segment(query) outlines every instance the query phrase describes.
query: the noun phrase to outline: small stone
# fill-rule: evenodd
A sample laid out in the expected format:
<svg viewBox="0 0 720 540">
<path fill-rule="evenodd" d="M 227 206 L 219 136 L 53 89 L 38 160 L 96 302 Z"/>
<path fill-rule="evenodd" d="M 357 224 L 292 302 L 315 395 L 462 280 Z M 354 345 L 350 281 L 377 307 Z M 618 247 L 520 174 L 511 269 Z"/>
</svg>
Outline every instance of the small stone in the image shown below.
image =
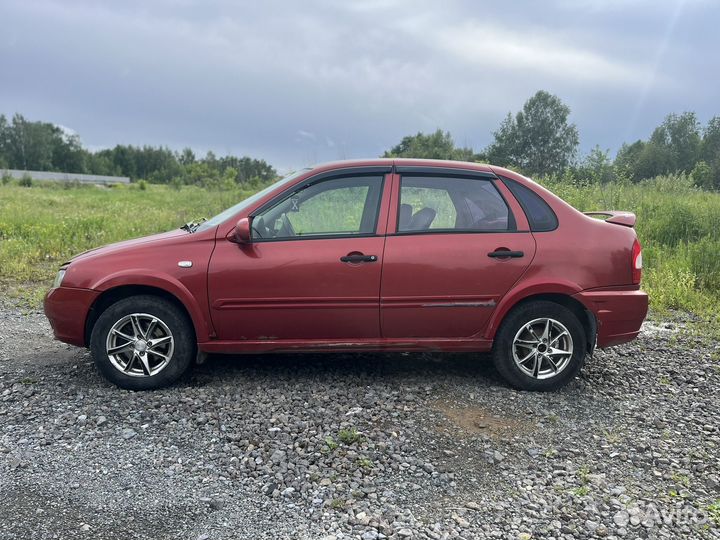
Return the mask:
<svg viewBox="0 0 720 540">
<path fill-rule="evenodd" d="M 77 421 L 79 425 L 85 425 L 87 422 L 87 415 L 83 414 L 77 417 Z"/>
<path fill-rule="evenodd" d="M 628 524 L 630 517 L 627 511 L 621 510 L 614 515 L 613 520 L 615 524 L 619 527 L 624 527 Z"/>
<path fill-rule="evenodd" d="M 107 424 L 108 419 L 104 416 L 99 416 L 96 420 L 96 426 L 99 427 L 103 426 L 103 425 Z"/>
<path fill-rule="evenodd" d="M 123 439 L 127 440 L 131 439 L 137 435 L 137 432 L 132 429 L 128 428 L 124 429 L 123 428 L 122 435 Z"/>
<path fill-rule="evenodd" d="M 402 528 L 397 531 L 397 535 L 401 537 L 408 538 L 413 536 L 413 533 L 411 529 L 407 528 Z"/>
<path fill-rule="evenodd" d="M 369 530 L 364 532 L 361 536 L 362 540 L 376 540 L 378 539 L 378 535 L 377 531 L 371 530 Z"/>
<path fill-rule="evenodd" d="M 470 525 L 469 521 L 460 516 L 454 515 L 453 518 L 459 527 L 464 528 L 468 528 Z"/>
</svg>

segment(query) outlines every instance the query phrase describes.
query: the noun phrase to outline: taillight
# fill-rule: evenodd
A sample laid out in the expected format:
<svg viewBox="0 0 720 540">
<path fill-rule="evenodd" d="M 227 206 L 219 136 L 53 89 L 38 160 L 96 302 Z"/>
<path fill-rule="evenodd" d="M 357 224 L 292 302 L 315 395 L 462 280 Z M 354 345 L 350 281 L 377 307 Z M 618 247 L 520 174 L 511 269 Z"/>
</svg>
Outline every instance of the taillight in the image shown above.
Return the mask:
<svg viewBox="0 0 720 540">
<path fill-rule="evenodd" d="M 640 284 L 642 275 L 642 250 L 640 242 L 636 238 L 632 247 L 632 280 L 633 284 Z"/>
</svg>

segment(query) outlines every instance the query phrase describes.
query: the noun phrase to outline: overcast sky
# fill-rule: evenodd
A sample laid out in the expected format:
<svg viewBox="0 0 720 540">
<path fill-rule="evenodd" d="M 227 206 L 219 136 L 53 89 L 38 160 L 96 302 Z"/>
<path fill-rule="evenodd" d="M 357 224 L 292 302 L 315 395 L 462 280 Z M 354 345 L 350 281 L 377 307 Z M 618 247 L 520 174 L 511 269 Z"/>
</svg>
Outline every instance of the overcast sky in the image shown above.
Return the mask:
<svg viewBox="0 0 720 540">
<path fill-rule="evenodd" d="M 716 0 L 565 0 L 484 2 L 476 0 L 259 1 L 221 0 L 156 0 L 88 1 L 1 0 L 0 5 L 0 113 L 20 112 L 30 119 L 54 122 L 80 133 L 83 144 L 95 150 L 119 143 L 165 145 L 178 150 L 188 145 L 201 154 L 208 150 L 264 158 L 283 171 L 321 161 L 379 155 L 408 134 L 440 128 L 451 131 L 457 143 L 483 149 L 508 111 L 517 111 L 532 93 L 543 88 L 561 97 L 572 109 L 571 119 L 579 126 L 583 153 L 597 143 L 615 151 L 622 142 L 646 137 L 667 113 L 694 110 L 703 122 L 720 112 L 720 3 Z"/>
</svg>

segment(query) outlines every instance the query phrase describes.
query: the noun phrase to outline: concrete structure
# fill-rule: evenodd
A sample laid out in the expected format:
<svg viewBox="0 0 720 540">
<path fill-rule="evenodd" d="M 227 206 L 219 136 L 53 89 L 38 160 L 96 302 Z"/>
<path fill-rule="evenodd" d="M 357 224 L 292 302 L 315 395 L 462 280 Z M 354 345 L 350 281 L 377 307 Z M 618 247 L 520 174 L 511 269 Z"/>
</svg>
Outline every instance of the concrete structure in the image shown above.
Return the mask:
<svg viewBox="0 0 720 540">
<path fill-rule="evenodd" d="M 82 183 L 107 185 L 114 184 L 126 184 L 130 183 L 130 179 L 126 177 L 98 175 L 93 175 L 73 173 L 57 172 L 31 171 L 4 169 L 0 169 L 0 176 L 7 175 L 19 180 L 28 174 L 33 180 L 63 182 L 71 182 L 76 181 Z"/>
</svg>

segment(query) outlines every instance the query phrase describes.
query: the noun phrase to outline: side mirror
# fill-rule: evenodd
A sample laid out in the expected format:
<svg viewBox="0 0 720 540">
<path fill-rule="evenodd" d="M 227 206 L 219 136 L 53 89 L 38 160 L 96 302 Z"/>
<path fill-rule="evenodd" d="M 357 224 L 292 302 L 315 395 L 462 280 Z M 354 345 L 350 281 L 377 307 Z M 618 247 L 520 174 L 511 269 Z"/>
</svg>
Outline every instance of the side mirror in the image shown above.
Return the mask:
<svg viewBox="0 0 720 540">
<path fill-rule="evenodd" d="M 248 244 L 252 242 L 251 230 L 250 225 L 250 219 L 246 217 L 240 219 L 237 223 L 233 231 L 232 236 L 233 241 L 239 244 Z"/>
</svg>

